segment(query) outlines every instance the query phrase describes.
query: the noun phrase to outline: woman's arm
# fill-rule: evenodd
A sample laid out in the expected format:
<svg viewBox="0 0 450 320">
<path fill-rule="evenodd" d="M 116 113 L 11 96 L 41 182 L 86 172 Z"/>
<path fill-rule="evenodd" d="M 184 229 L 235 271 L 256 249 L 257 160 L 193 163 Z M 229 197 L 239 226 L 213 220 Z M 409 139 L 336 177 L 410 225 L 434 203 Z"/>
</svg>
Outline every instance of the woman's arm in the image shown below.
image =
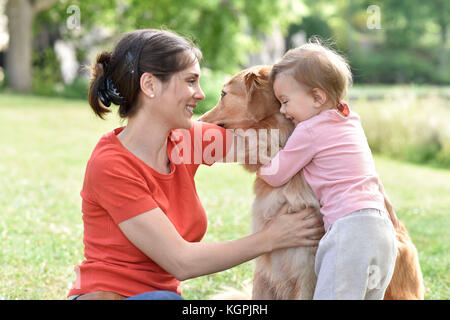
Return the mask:
<svg viewBox="0 0 450 320">
<path fill-rule="evenodd" d="M 316 246 L 319 241 L 318 236 L 324 232 L 321 220 L 314 216 L 304 219 L 312 214 L 313 209 L 306 209 L 296 214 L 286 214 L 287 206 L 286 205 L 264 230 L 237 240 L 216 243 L 200 242 L 188 242 L 183 239 L 161 209 L 157 208 L 121 222 L 119 227 L 128 239 L 145 254 L 177 279 L 184 280 L 225 270 L 250 260 L 260 255 L 277 249 L 300 246 Z"/>
</svg>

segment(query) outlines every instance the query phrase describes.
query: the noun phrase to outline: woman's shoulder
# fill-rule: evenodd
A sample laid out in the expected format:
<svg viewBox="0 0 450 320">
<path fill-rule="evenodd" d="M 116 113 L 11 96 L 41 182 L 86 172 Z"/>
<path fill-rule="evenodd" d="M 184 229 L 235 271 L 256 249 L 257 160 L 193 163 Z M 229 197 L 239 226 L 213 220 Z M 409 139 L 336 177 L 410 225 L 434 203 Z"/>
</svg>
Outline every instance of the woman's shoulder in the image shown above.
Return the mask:
<svg viewBox="0 0 450 320">
<path fill-rule="evenodd" d="M 94 169 L 97 172 L 108 170 L 112 170 L 118 167 L 130 167 L 130 157 L 116 136 L 124 127 L 118 128 L 104 134 L 100 139 L 92 152 L 91 156 L 88 161 L 88 165 L 87 169 L 90 170 Z"/>
</svg>

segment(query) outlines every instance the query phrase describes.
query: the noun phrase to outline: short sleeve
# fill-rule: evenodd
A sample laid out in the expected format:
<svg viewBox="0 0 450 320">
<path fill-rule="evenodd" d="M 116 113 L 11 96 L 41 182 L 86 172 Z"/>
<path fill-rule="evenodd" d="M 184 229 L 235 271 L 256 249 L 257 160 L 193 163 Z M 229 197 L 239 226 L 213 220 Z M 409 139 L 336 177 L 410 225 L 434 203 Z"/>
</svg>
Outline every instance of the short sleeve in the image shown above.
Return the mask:
<svg viewBox="0 0 450 320">
<path fill-rule="evenodd" d="M 106 210 L 116 224 L 135 216 L 153 209 L 158 206 L 151 194 L 149 187 L 143 176 L 139 174 L 139 171 L 124 157 L 110 157 L 106 154 L 92 160 L 89 164 L 87 170 L 83 189 L 83 193 L 88 193 L 102 208 Z"/>
<path fill-rule="evenodd" d="M 190 130 L 179 130 L 173 131 L 171 138 L 176 144 L 177 148 L 173 155 L 179 156 L 176 161 L 175 156 L 171 158 L 176 162 L 183 162 L 191 168 L 194 174 L 200 164 L 212 165 L 214 162 L 222 161 L 230 150 L 234 139 L 232 132 L 216 125 L 198 121 L 193 121 L 192 126 Z"/>
</svg>

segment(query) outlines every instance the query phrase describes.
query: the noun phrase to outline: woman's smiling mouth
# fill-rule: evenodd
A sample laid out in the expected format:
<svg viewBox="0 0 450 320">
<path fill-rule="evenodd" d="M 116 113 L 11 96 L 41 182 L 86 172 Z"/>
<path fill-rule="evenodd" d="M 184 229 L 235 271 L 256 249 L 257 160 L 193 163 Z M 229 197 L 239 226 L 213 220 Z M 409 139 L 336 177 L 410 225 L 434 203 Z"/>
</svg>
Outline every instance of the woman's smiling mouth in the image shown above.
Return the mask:
<svg viewBox="0 0 450 320">
<path fill-rule="evenodd" d="M 194 105 L 186 105 L 185 108 L 192 117 L 193 113 L 193 109 L 194 110 L 196 106 Z"/>
</svg>

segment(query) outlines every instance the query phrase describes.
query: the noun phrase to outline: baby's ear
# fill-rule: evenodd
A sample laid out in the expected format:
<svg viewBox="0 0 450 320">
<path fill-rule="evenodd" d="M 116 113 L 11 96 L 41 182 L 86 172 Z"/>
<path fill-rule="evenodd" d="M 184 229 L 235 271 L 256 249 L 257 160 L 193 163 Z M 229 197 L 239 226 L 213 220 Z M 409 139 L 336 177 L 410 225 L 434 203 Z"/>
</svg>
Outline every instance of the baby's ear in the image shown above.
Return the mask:
<svg viewBox="0 0 450 320">
<path fill-rule="evenodd" d="M 327 102 L 327 95 L 325 91 L 319 88 L 313 88 L 311 91 L 311 93 L 313 97 L 315 103 L 315 107 L 320 107 Z"/>
<path fill-rule="evenodd" d="M 269 116 L 279 111 L 280 105 L 274 94 L 273 89 L 268 80 L 268 73 L 263 70 L 252 69 L 244 77 L 244 81 L 247 93 L 247 108 L 249 116 L 256 122 L 260 121 Z"/>
</svg>

